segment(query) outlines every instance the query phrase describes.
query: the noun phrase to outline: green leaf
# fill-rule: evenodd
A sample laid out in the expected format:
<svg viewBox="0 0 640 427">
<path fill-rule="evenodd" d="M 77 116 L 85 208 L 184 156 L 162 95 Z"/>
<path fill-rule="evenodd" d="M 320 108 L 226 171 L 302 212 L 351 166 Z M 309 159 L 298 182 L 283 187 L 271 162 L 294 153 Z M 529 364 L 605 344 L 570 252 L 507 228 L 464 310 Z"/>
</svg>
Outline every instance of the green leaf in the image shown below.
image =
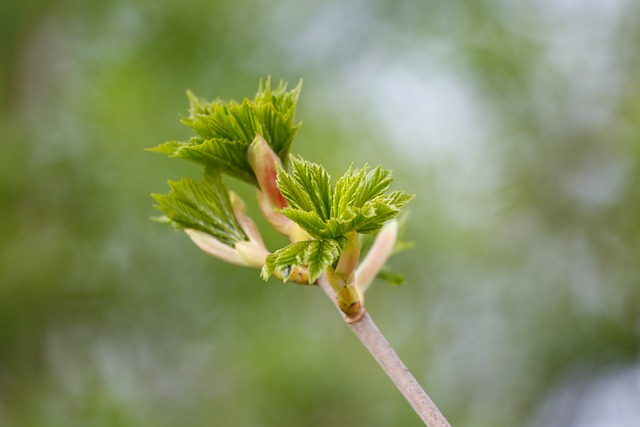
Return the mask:
<svg viewBox="0 0 640 427">
<path fill-rule="evenodd" d="M 405 205 L 413 199 L 415 196 L 401 191 L 395 191 L 390 193 L 378 196 L 368 201 L 359 209 L 352 209 L 355 214 L 349 226 L 364 234 L 372 233 L 378 231 L 385 222 L 395 217 Z"/>
<path fill-rule="evenodd" d="M 173 153 L 170 157 L 185 159 L 199 163 L 207 167 L 237 178 L 247 182 L 253 182 L 256 178 L 250 168 L 248 172 L 245 168 L 246 158 L 246 152 L 245 147 L 234 142 L 220 139 L 214 140 L 204 140 L 199 137 L 193 137 L 189 142 L 175 148 Z M 170 143 L 165 143 L 159 147 L 163 147 Z"/>
<path fill-rule="evenodd" d="M 286 216 L 300 226 L 304 230 L 317 230 L 317 235 L 326 234 L 327 223 L 321 220 L 318 214 L 312 211 L 310 212 L 297 209 L 296 210 L 290 209 L 285 210 L 287 211 L 282 211 Z"/>
<path fill-rule="evenodd" d="M 373 233 L 379 230 L 386 221 L 395 217 L 406 204 L 413 199 L 414 195 L 399 191 L 388 192 L 393 181 L 390 171 L 376 168 L 370 171 L 367 166 L 354 170 L 352 166 L 337 182 L 335 189 L 331 184 L 331 178 L 323 168 L 316 164 L 291 156 L 291 174 L 282 169 L 278 170 L 277 186 L 290 206 L 279 211 L 295 222 L 312 236 L 318 239 L 335 239 L 353 231 L 360 233 Z"/>
<path fill-rule="evenodd" d="M 385 281 L 389 284 L 393 286 L 399 286 L 405 283 L 405 277 L 401 274 L 393 271 L 385 265 L 378 273 L 376 277 L 381 280 Z"/>
<path fill-rule="evenodd" d="M 287 91 L 287 86 L 283 81 L 275 88 L 271 89 L 271 81 L 260 82 L 259 89 L 253 100 L 246 98 L 240 103 L 219 101 L 210 102 L 196 96 L 192 92 L 187 93 L 190 102 L 189 115 L 183 119 L 182 123 L 193 129 L 198 136 L 182 142 L 170 141 L 149 150 L 169 155 L 171 157 L 190 160 L 257 186 L 256 178 L 247 160 L 247 149 L 257 134 L 261 134 L 284 164 L 287 159 L 293 139 L 301 124 L 294 124 L 294 114 L 301 87 L 301 82 L 292 91 Z"/>
<path fill-rule="evenodd" d="M 315 240 L 314 243 L 310 244 L 304 254 L 303 264 L 308 266 L 309 272 L 309 283 L 314 283 L 321 274 L 331 265 L 338 260 L 344 248 L 344 242 L 341 243 L 336 240 Z"/>
<path fill-rule="evenodd" d="M 366 202 L 379 196 L 389 189 L 393 181 L 390 170 L 384 170 L 379 166 L 373 170 L 369 171 L 366 165 L 362 169 L 353 171 L 351 166 L 347 172 L 339 179 L 336 185 L 336 195 L 334 202 L 332 213 L 336 215 L 346 211 L 349 206 L 362 207 Z"/>
<path fill-rule="evenodd" d="M 204 174 L 201 184 L 189 178 L 184 178 L 177 182 L 169 181 L 171 191 L 167 194 L 151 194 L 158 203 L 155 207 L 166 214 L 162 217 L 156 219 L 160 222 L 166 223 L 180 229 L 190 228 L 205 232 L 213 236 L 220 241 L 232 247 L 239 241 L 249 240 L 234 216 L 227 189 L 222 182 L 220 172 L 208 168 Z"/>
<path fill-rule="evenodd" d="M 277 185 L 282 194 L 289 203 L 292 209 L 316 213 L 321 220 L 325 221 L 330 219 L 333 194 L 330 177 L 326 171 L 319 165 L 301 160 L 292 156 L 292 173 L 288 174 L 283 171 L 282 168 L 278 168 L 278 172 Z"/>
<path fill-rule="evenodd" d="M 268 256 L 264 267 L 261 274 L 266 281 L 276 270 L 285 271 L 290 270 L 296 266 L 301 267 L 306 266 L 309 270 L 309 283 L 313 284 L 322 273 L 330 266 L 338 260 L 344 248 L 346 239 L 313 240 L 309 240 L 297 242 L 289 245 L 279 250 Z"/>
</svg>

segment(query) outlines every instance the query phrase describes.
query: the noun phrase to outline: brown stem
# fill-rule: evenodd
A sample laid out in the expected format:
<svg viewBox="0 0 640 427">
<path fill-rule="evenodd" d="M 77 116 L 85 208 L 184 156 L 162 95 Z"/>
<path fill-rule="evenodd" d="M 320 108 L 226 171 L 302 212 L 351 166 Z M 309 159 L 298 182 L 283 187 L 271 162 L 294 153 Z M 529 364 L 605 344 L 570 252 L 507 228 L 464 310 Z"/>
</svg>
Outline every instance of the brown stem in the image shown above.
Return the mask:
<svg viewBox="0 0 640 427">
<path fill-rule="evenodd" d="M 430 427 L 451 427 L 447 420 L 412 375 L 377 327 L 366 311 L 360 319 L 347 325 L 355 334 L 376 360 L 425 424 Z M 335 292 L 323 274 L 316 282 L 335 304 Z"/>
</svg>

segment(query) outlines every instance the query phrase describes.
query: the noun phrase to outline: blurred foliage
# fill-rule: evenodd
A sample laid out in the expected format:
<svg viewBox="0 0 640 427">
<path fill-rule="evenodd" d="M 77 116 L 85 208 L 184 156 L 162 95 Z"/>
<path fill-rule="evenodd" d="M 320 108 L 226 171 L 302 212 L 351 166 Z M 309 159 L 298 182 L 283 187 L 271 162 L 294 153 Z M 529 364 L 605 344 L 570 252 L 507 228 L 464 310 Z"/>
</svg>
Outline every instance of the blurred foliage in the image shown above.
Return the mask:
<svg viewBox="0 0 640 427">
<path fill-rule="evenodd" d="M 397 186 L 417 195 L 406 234 L 417 246 L 393 259 L 395 269 L 407 274 L 405 287 L 376 286 L 367 297 L 368 308 L 411 369 L 455 426 L 527 426 L 553 391 L 576 376 L 584 381 L 621 366 L 638 364 L 640 309 L 640 6 L 632 0 L 580 3 L 477 1 L 232 2 L 8 0 L 0 16 L 0 131 L 3 139 L 0 172 L 0 419 L 2 426 L 201 426 L 342 425 L 347 418 L 352 426 L 419 425 L 419 420 L 351 335 L 326 300 L 313 288 L 260 281 L 257 271 L 228 266 L 203 254 L 184 236 L 147 221 L 154 213 L 149 193 L 164 190 L 166 177 L 198 176 L 199 168 L 142 152 L 168 139 L 186 139 L 190 132 L 177 122 L 187 106 L 186 89 L 210 98 L 237 99 L 253 94 L 259 77 L 305 81 L 296 117 L 304 122 L 291 150 L 336 172 L 364 162 L 393 170 Z M 232 183 L 246 200 L 253 197 L 248 185 Z M 284 243 L 271 234 L 270 248 Z"/>
</svg>

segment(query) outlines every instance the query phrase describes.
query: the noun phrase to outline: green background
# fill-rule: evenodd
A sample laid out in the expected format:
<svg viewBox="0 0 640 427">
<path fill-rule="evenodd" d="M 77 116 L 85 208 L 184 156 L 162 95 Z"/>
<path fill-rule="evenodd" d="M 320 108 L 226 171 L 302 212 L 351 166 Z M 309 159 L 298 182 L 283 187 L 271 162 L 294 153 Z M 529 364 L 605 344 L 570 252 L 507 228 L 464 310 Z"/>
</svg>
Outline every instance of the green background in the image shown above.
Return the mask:
<svg viewBox="0 0 640 427">
<path fill-rule="evenodd" d="M 640 8 L 638 2 L 381 1 L 153 1 L 5 0 L 0 21 L 0 426 L 417 426 L 422 424 L 316 288 L 261 281 L 256 271 L 227 265 L 200 252 L 183 234 L 147 220 L 155 214 L 150 193 L 167 191 L 166 180 L 201 174 L 198 166 L 142 151 L 167 140 L 188 138 L 191 132 L 177 121 L 187 108 L 186 89 L 209 99 L 253 97 L 260 77 L 304 83 L 296 116 L 303 124 L 292 150 L 336 173 L 367 163 L 394 170 L 395 187 L 417 194 L 406 231 L 416 247 L 392 260 L 408 281 L 398 289 L 376 282 L 367 297 L 368 311 L 454 426 L 579 425 L 560 421 L 564 413 L 580 413 L 581 394 L 566 391 L 610 384 L 624 372 L 638 372 L 640 310 Z M 257 217 L 251 188 L 230 182 L 244 197 Z M 285 243 L 276 235 L 266 233 L 271 250 Z M 615 402 L 638 399 L 637 385 Z"/>
</svg>

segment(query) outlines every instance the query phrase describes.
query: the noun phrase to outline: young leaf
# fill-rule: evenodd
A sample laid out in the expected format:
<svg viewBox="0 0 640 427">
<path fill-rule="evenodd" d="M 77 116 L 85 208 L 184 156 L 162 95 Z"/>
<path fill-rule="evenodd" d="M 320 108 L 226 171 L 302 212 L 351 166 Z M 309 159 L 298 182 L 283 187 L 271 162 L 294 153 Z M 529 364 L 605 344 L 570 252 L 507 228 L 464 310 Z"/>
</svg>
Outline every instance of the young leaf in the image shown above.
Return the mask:
<svg viewBox="0 0 640 427">
<path fill-rule="evenodd" d="M 373 199 L 389 189 L 393 181 L 390 170 L 383 170 L 380 166 L 369 172 L 366 165 L 361 170 L 353 171 L 351 166 L 347 172 L 339 179 L 336 185 L 336 194 L 332 211 L 334 215 L 338 215 L 346 210 L 348 206 L 363 207 L 366 201 Z"/>
<path fill-rule="evenodd" d="M 296 158 L 291 155 L 292 165 L 292 173 L 288 174 L 281 168 L 278 169 L 277 180 L 277 185 L 283 196 L 288 202 L 292 209 L 299 210 L 306 212 L 315 212 L 321 221 L 326 221 L 330 218 L 333 195 L 330 177 L 322 166 Z"/>
<path fill-rule="evenodd" d="M 403 285 L 406 279 L 403 274 L 395 272 L 385 265 L 378 273 L 377 278 L 386 282 L 392 286 L 398 286 Z"/>
<path fill-rule="evenodd" d="M 335 188 L 331 185 L 331 178 L 322 167 L 316 164 L 291 156 L 292 172 L 287 174 L 282 168 L 278 170 L 277 185 L 290 206 L 279 210 L 312 236 L 318 239 L 335 239 L 353 231 L 360 233 L 373 233 L 380 229 L 386 221 L 395 217 L 406 204 L 413 199 L 413 195 L 400 191 L 388 192 L 392 183 L 391 172 L 378 167 L 370 171 L 367 166 L 358 170 L 349 169 L 338 181 Z"/>
<path fill-rule="evenodd" d="M 287 92 L 287 85 L 282 82 L 274 89 L 271 88 L 271 82 L 268 78 L 264 84 L 261 80 L 258 92 L 252 101 L 246 97 L 241 103 L 220 101 L 208 102 L 188 92 L 190 104 L 189 115 L 181 121 L 199 135 L 183 142 L 172 141 L 160 145 L 149 150 L 166 154 L 173 157 L 191 160 L 257 186 L 257 181 L 247 159 L 247 149 L 258 133 L 263 137 L 284 164 L 287 159 L 292 141 L 301 124 L 293 122 L 296 105 L 301 87 L 301 83 L 292 90 Z"/>
<path fill-rule="evenodd" d="M 289 245 L 275 252 L 267 257 L 266 262 L 260 275 L 266 280 L 277 270 L 282 271 L 291 271 L 291 267 L 298 267 L 307 266 L 309 271 L 309 284 L 314 283 L 321 274 L 330 266 L 338 260 L 344 248 L 346 239 L 338 238 L 339 239 L 316 240 L 309 240 L 297 242 Z M 284 278 L 286 280 L 286 273 Z"/>
<path fill-rule="evenodd" d="M 167 194 L 153 194 L 152 196 L 158 203 L 155 207 L 165 213 L 166 215 L 157 219 L 161 222 L 167 223 L 177 228 L 198 230 L 211 235 L 221 242 L 232 247 L 238 242 L 247 240 L 247 237 L 235 217 L 227 189 L 222 182 L 220 172 L 208 169 L 204 173 L 201 184 L 188 178 L 184 178 L 177 182 L 169 181 L 171 191 Z"/>
</svg>

